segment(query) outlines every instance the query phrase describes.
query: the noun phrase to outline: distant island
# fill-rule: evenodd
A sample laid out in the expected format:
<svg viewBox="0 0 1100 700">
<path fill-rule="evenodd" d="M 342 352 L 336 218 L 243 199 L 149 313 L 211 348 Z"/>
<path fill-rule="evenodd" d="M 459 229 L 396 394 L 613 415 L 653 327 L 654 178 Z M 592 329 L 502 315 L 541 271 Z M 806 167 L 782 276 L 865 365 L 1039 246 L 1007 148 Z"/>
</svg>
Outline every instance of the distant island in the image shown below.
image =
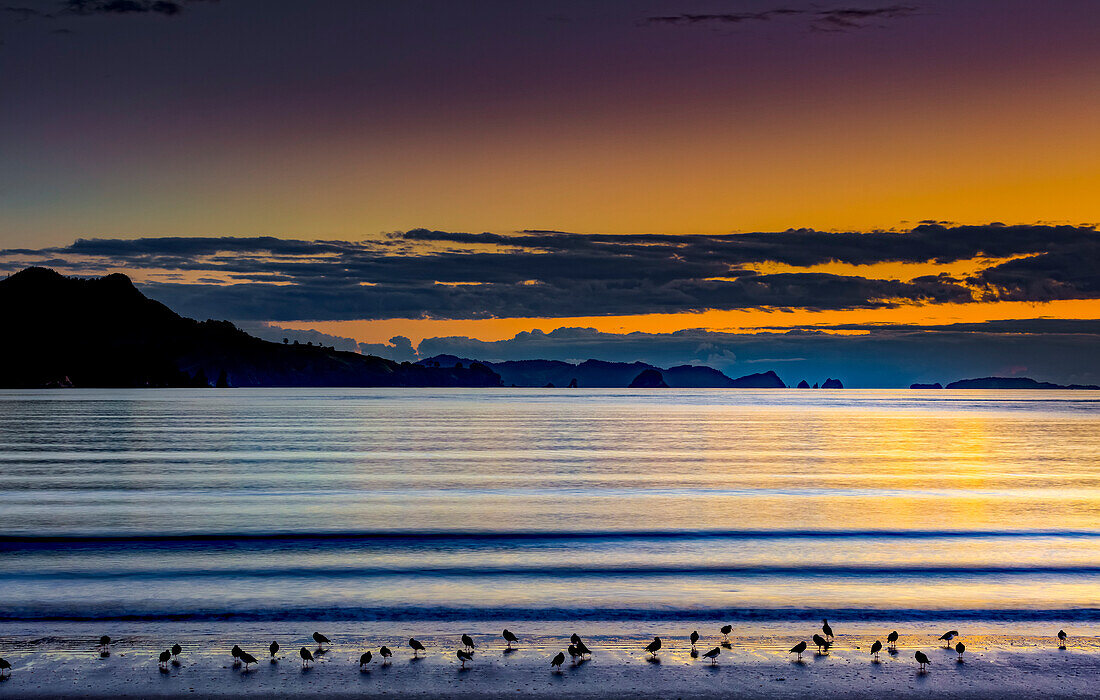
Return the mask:
<svg viewBox="0 0 1100 700">
<path fill-rule="evenodd" d="M 1047 382 L 1042 382 L 1026 377 L 986 377 L 984 378 L 966 379 L 952 382 L 943 387 L 937 383 L 932 385 L 924 384 L 914 384 L 909 387 L 912 389 L 989 389 L 1012 390 L 1100 390 L 1100 385 L 1063 385 Z"/>
</svg>

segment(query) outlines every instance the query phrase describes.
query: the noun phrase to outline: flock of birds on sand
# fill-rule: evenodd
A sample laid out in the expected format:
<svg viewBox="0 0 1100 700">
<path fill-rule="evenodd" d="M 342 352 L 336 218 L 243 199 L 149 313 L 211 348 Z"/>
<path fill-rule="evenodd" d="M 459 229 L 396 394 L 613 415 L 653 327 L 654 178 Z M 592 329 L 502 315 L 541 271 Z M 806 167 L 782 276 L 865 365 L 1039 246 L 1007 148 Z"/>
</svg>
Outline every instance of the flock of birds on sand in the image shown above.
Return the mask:
<svg viewBox="0 0 1100 700">
<path fill-rule="evenodd" d="M 580 636 L 574 633 L 566 650 L 557 653 L 550 661 L 551 668 L 559 672 L 568 654 L 574 664 L 592 653 Z M 299 651 L 303 669 L 315 662 L 315 654 L 319 656 L 329 651 L 324 646 L 332 641 L 318 631 L 311 636 L 318 645 L 315 652 L 304 646 Z M 814 634 L 811 639 L 816 646 L 818 654 L 827 654 L 834 641 L 834 632 L 825 618 L 822 622 L 822 634 Z M 472 661 L 477 645 L 469 635 L 461 634 L 462 647 L 455 652 L 463 668 Z M 244 666 L 245 671 L 259 660 L 235 644 L 230 651 L 234 667 Z M 723 644 L 700 654 L 715 665 L 723 647 L 730 648 L 729 637 L 733 625 L 725 625 L 719 629 L 724 638 Z M 159 654 L 159 669 L 167 671 L 169 662 L 178 664 L 178 658 L 184 649 L 177 643 Z M 650 654 L 649 660 L 655 660 L 663 644 L 659 636 L 643 648 Z M 917 650 L 914 655 L 920 672 L 924 673 L 932 662 L 923 651 Z M 506 643 L 505 652 L 513 651 L 512 643 L 519 643 L 519 637 L 505 628 L 501 634 Z M 99 639 L 98 650 L 102 656 L 109 656 L 112 639 L 107 635 Z M 896 653 L 899 634 L 895 629 L 886 636 L 888 652 Z M 375 653 L 369 650 L 360 655 L 359 670 L 366 670 L 375 657 Z M 949 630 L 939 637 L 947 650 L 959 634 L 958 630 Z M 803 640 L 790 649 L 788 654 L 796 654 L 796 661 L 800 661 L 809 644 Z M 394 652 L 387 646 L 381 646 L 377 653 L 383 665 L 389 664 Z M 409 638 L 408 644 L 416 658 L 427 649 L 416 638 Z M 701 638 L 697 630 L 689 635 L 692 659 L 701 656 L 695 646 Z M 0 679 L 10 678 L 12 665 L 6 660 L 0 657 Z M 884 648 L 881 640 L 877 640 L 869 647 L 873 662 L 878 662 L 879 654 Z M 277 640 L 269 644 L 270 660 L 274 663 L 281 648 Z M 1066 649 L 1067 632 L 1060 629 L 1057 634 L 1060 649 Z M 966 647 L 960 640 L 954 646 L 961 664 Z"/>
</svg>

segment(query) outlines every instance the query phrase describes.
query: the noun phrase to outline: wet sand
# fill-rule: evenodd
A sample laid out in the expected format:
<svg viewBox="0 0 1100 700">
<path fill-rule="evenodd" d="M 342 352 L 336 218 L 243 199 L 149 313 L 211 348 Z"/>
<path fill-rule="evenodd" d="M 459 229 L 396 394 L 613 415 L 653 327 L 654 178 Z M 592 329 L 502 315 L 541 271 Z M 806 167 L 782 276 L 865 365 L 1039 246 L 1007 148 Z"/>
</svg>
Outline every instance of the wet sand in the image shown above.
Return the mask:
<svg viewBox="0 0 1100 700">
<path fill-rule="evenodd" d="M 687 635 L 695 628 L 704 636 L 697 647 L 701 653 L 721 643 L 721 635 L 701 624 L 547 623 L 510 626 L 522 639 L 513 652 L 506 652 L 496 624 L 354 623 L 152 623 L 36 625 L 50 635 L 38 635 L 27 624 L 0 624 L 0 654 L 14 665 L 12 676 L 0 683 L 0 696 L 37 698 L 61 696 L 133 697 L 224 696 L 270 697 L 367 695 L 383 697 L 606 697 L 679 698 L 724 696 L 771 698 L 818 696 L 845 698 L 919 697 L 1000 698 L 1026 695 L 1053 698 L 1095 697 L 1100 670 L 1100 636 L 1097 629 L 1075 630 L 1065 651 L 1040 624 L 1013 636 L 993 623 L 961 636 L 967 647 L 964 662 L 934 639 L 942 625 L 898 626 L 902 634 L 896 654 L 883 652 L 879 663 L 870 660 L 869 645 L 889 631 L 878 626 L 836 624 L 838 638 L 828 654 L 815 654 L 812 644 L 800 663 L 785 651 L 818 630 L 811 623 L 737 629 L 715 665 L 691 655 Z M 566 661 L 560 673 L 553 672 L 548 660 L 567 646 L 570 632 L 579 632 L 595 654 L 577 665 Z M 335 642 L 311 669 L 303 670 L 297 651 L 302 646 L 317 649 L 309 635 L 318 628 Z M 480 647 L 464 671 L 455 655 L 461 632 L 469 630 Z M 365 672 L 358 669 L 359 654 L 384 644 L 394 650 L 393 662 L 383 666 L 377 656 Z M 247 672 L 234 666 L 228 650 L 235 642 L 262 661 Z M 160 671 L 156 655 L 177 640 L 183 648 L 179 663 Z M 416 635 L 429 649 L 419 660 L 413 659 L 406 639 Z M 114 637 L 110 656 L 103 657 L 94 649 L 100 633 Z M 655 661 L 642 649 L 657 634 L 665 644 Z M 920 673 L 912 656 L 918 648 L 933 661 L 927 673 Z M 267 647 L 273 638 L 282 646 L 276 662 L 269 662 Z"/>
</svg>

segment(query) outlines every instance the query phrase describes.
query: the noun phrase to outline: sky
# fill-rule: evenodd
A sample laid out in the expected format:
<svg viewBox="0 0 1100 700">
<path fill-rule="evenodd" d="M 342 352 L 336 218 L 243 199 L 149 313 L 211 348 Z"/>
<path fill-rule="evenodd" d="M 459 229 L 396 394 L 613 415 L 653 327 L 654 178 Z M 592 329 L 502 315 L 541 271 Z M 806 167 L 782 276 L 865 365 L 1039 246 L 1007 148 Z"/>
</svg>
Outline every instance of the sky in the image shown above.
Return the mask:
<svg viewBox="0 0 1100 700">
<path fill-rule="evenodd" d="M 495 360 L 538 356 L 711 363 L 732 374 L 786 367 L 793 373 L 833 373 L 865 387 L 958 379 L 957 373 L 1038 374 L 1050 381 L 1100 382 L 1100 336 L 1089 322 L 1100 316 L 1100 42 L 1100 2 L 1080 1 L 644 0 L 581 2 L 374 2 L 355 0 L 0 0 L 0 274 L 37 264 L 82 276 L 124 271 L 148 294 L 186 315 L 227 319 L 271 337 L 297 333 L 400 359 L 465 349 Z"/>
</svg>

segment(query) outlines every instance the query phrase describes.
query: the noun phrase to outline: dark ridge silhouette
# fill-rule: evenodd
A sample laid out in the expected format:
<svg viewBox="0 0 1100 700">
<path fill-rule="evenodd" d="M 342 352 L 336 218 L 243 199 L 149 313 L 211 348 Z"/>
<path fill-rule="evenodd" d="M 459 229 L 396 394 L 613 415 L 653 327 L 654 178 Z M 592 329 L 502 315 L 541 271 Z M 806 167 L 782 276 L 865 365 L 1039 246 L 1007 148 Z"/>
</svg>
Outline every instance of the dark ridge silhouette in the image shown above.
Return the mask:
<svg viewBox="0 0 1100 700">
<path fill-rule="evenodd" d="M 804 379 L 797 384 L 797 388 L 801 389 L 805 389 L 810 388 L 810 386 L 808 382 Z"/>
<path fill-rule="evenodd" d="M 226 321 L 197 321 L 179 316 L 167 307 L 144 296 L 124 274 L 88 279 L 65 277 L 50 269 L 33 267 L 0 281 L 0 321 L 8 338 L 0 347 L 0 388 L 95 387 L 207 387 L 215 384 L 228 387 L 444 386 L 475 387 L 500 386 L 500 376 L 478 362 L 462 368 L 429 367 L 310 345 L 272 343 L 250 336 Z"/>
<path fill-rule="evenodd" d="M 590 359 L 578 364 L 555 360 L 534 359 L 479 363 L 500 375 L 505 386 L 528 387 L 541 387 L 626 388 L 644 370 L 653 370 L 660 372 L 666 384 L 672 388 L 785 388 L 786 384 L 772 371 L 748 375 L 734 379 L 713 368 L 699 365 L 681 365 L 668 368 L 662 368 L 640 362 L 626 363 Z M 419 361 L 421 365 L 432 367 L 452 367 L 458 364 L 470 364 L 473 360 L 452 355 L 438 355 Z"/>
<path fill-rule="evenodd" d="M 840 389 L 844 388 L 842 383 L 839 379 L 827 378 L 820 388 L 827 389 Z"/>
<path fill-rule="evenodd" d="M 1061 385 L 1048 382 L 1040 382 L 1028 377 L 984 377 L 986 378 L 966 379 L 953 382 L 946 385 L 946 389 L 997 389 L 1020 390 L 1100 390 L 1100 385 L 1081 385 L 1077 384 Z"/>
<path fill-rule="evenodd" d="M 943 386 L 938 382 L 932 384 L 916 383 L 910 385 L 909 389 L 924 390 L 936 390 L 943 389 Z"/>
<path fill-rule="evenodd" d="M 655 369 L 645 369 L 632 380 L 627 388 L 669 388 L 669 385 L 665 382 L 661 372 Z"/>
</svg>

